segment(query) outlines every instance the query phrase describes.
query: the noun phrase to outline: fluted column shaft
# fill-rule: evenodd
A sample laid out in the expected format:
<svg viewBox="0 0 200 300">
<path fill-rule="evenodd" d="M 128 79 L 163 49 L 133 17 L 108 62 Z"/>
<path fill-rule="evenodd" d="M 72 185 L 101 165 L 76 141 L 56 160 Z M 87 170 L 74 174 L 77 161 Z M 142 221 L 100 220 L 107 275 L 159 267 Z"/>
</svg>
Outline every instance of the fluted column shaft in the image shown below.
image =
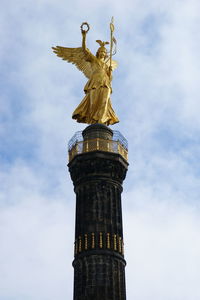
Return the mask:
<svg viewBox="0 0 200 300">
<path fill-rule="evenodd" d="M 72 180 L 74 184 L 74 188 L 76 195 L 76 214 L 75 237 L 74 254 L 75 258 L 73 263 L 74 269 L 74 300 L 126 300 L 125 283 L 125 268 L 123 235 L 122 216 L 121 201 L 122 183 L 125 178 L 128 164 L 119 154 L 100 151 L 94 151 L 92 152 L 84 153 L 76 156 L 68 165 Z"/>
</svg>

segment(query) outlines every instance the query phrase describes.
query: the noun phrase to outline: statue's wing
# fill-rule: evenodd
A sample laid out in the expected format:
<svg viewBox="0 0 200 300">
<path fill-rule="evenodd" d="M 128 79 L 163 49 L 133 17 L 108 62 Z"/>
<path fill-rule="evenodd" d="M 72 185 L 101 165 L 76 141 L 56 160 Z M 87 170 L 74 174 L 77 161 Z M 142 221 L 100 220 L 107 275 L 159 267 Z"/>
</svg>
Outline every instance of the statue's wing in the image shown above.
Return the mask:
<svg viewBox="0 0 200 300">
<path fill-rule="evenodd" d="M 85 52 L 81 47 L 77 48 L 69 48 L 58 46 L 54 47 L 52 47 L 53 51 L 57 56 L 62 58 L 62 59 L 67 61 L 75 65 L 81 71 L 82 71 L 87 78 L 91 78 L 92 71 L 91 66 L 91 60 L 93 56 L 91 52 L 87 49 Z"/>
<path fill-rule="evenodd" d="M 113 60 L 112 59 L 111 66 L 112 66 L 112 70 L 115 70 L 116 69 L 118 65 L 117 61 Z M 108 66 L 109 68 L 110 64 L 110 60 L 108 59 L 106 63 Z"/>
</svg>

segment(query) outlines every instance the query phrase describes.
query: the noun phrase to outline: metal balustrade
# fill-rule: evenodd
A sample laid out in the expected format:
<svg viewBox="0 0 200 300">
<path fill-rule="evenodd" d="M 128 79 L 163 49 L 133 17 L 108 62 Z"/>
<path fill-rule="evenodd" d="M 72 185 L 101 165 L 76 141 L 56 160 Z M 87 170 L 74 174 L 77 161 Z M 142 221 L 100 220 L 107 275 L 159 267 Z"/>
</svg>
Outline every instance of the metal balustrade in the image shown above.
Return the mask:
<svg viewBox="0 0 200 300">
<path fill-rule="evenodd" d="M 69 149 L 69 161 L 71 161 L 76 155 L 88 152 L 97 151 L 102 151 L 116 153 L 120 154 L 127 162 L 128 158 L 128 152 L 126 148 L 121 144 L 119 140 L 118 141 L 112 140 L 107 140 L 99 138 L 94 138 L 96 139 L 92 139 L 83 141 L 77 141 L 76 139 Z"/>
</svg>

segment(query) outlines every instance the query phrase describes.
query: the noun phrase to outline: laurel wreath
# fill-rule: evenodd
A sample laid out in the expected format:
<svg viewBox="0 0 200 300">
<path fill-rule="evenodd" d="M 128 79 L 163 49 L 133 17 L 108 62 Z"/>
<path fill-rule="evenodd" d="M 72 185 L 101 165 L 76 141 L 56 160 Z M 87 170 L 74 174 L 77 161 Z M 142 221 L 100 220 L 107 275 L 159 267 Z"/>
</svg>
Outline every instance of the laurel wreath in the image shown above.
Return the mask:
<svg viewBox="0 0 200 300">
<path fill-rule="evenodd" d="M 83 32 L 83 29 L 84 31 L 83 26 L 87 26 L 87 30 L 86 31 L 85 29 L 86 33 L 90 30 L 90 27 L 88 23 L 87 22 L 83 22 L 81 25 L 81 27 L 80 27 Z"/>
</svg>

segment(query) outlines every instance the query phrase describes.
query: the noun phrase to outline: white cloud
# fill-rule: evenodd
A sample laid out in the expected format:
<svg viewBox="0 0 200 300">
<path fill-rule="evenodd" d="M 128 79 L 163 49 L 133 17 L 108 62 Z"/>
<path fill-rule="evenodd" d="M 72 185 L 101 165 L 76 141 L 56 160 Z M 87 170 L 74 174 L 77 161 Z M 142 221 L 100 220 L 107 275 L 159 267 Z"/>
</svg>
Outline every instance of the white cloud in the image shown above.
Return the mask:
<svg viewBox="0 0 200 300">
<path fill-rule="evenodd" d="M 49 189 L 44 175 L 34 173 L 34 169 L 28 167 L 21 163 L 18 164 L 1 176 L 1 183 L 5 190 L 1 191 L 0 234 L 1 243 L 0 256 L 0 261 L 1 269 L 0 276 L 1 288 L 0 299 L 48 299 L 59 295 L 61 298 L 65 295 L 71 297 L 72 289 L 72 270 L 71 261 L 73 257 L 73 242 L 74 206 L 72 192 L 63 191 L 62 184 L 62 180 L 53 188 Z M 7 199 L 2 198 L 6 193 Z"/>
<path fill-rule="evenodd" d="M 181 299 L 198 299 L 200 295 L 200 290 L 198 281 L 199 275 L 200 258 L 198 254 L 200 249 L 199 229 L 200 227 L 198 215 L 188 207 L 181 207 L 177 205 L 171 206 L 157 204 L 153 203 L 152 207 L 150 203 L 144 212 L 143 210 L 127 213 L 125 223 L 125 228 L 132 228 L 128 235 L 126 234 L 126 249 L 128 263 L 127 270 L 127 288 L 132 297 L 139 299 Z"/>
</svg>

